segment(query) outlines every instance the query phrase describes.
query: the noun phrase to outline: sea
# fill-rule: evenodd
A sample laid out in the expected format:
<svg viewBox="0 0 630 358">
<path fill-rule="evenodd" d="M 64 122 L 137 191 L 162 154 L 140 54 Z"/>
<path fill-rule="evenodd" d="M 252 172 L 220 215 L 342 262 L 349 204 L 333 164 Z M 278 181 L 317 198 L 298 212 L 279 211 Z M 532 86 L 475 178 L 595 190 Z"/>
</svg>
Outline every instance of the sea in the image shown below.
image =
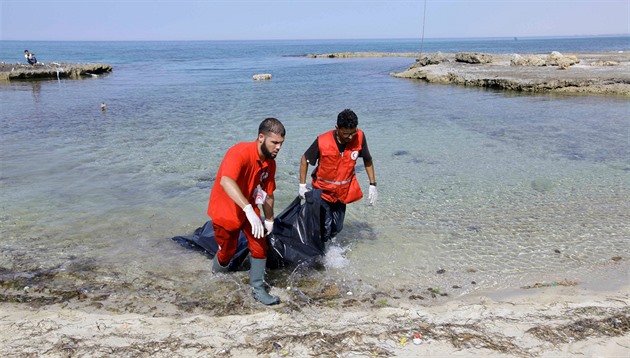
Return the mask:
<svg viewBox="0 0 630 358">
<path fill-rule="evenodd" d="M 255 140 L 259 123 L 268 116 L 280 119 L 288 131 L 277 161 L 276 214 L 280 212 L 298 196 L 299 159 L 318 134 L 335 128 L 337 114 L 348 107 L 356 112 L 374 160 L 378 192 L 377 204 L 369 207 L 367 199 L 348 205 L 344 229 L 329 245 L 320 267 L 305 269 L 285 268 L 267 271 L 267 281 L 277 289 L 294 289 L 307 279 L 336 284 L 342 294 L 360 297 L 378 292 L 448 292 L 450 297 L 485 291 L 500 291 L 538 285 L 627 283 L 630 254 L 630 102 L 627 97 L 514 92 L 436 84 L 390 76 L 408 68 L 416 59 L 407 57 L 357 58 L 309 58 L 307 54 L 342 52 L 447 52 L 524 53 L 630 51 L 629 36 L 548 38 L 442 39 L 138 42 L 74 42 L 0 41 L 0 62 L 22 63 L 25 48 L 44 63 L 105 63 L 114 67 L 110 74 L 75 80 L 10 81 L 0 85 L 0 275 L 35 279 L 45 271 L 57 285 L 92 290 L 115 287 L 118 295 L 135 295 L 158 283 L 181 296 L 194 292 L 211 295 L 223 282 L 211 274 L 211 260 L 198 252 L 184 248 L 170 238 L 189 234 L 209 220 L 206 210 L 216 172 L 226 150 L 235 143 Z M 369 180 L 360 160 L 356 174 L 366 194 Z M 272 74 L 272 80 L 253 81 L 253 74 Z"/>
</svg>

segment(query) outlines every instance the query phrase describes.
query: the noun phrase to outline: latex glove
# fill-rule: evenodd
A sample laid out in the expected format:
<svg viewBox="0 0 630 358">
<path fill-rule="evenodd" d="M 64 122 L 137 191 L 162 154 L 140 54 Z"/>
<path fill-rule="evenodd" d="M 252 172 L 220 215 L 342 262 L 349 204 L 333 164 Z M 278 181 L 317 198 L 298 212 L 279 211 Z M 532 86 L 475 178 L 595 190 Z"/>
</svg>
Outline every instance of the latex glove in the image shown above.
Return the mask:
<svg viewBox="0 0 630 358">
<path fill-rule="evenodd" d="M 306 183 L 302 184 L 300 182 L 299 187 L 299 195 L 301 199 L 305 199 L 305 193 L 309 191 L 306 186 Z"/>
<path fill-rule="evenodd" d="M 248 220 L 252 227 L 252 233 L 254 237 L 258 239 L 264 237 L 264 228 L 260 218 L 256 213 L 250 203 L 243 208 L 243 210 L 246 214 Z"/>
<path fill-rule="evenodd" d="M 369 188 L 368 201 L 369 199 L 369 205 L 375 205 L 375 204 L 377 200 L 378 194 L 376 186 L 372 185 L 370 185 Z"/>
<path fill-rule="evenodd" d="M 264 222 L 264 226 L 268 236 L 270 234 L 273 232 L 274 221 L 272 220 L 265 220 Z"/>
</svg>

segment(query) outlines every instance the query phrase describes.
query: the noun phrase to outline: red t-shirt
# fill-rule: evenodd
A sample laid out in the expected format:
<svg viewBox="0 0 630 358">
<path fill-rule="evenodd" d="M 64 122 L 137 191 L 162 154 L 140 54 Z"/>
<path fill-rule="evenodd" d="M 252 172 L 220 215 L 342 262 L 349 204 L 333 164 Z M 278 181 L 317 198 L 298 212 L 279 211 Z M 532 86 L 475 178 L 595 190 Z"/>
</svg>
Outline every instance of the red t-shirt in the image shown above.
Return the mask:
<svg viewBox="0 0 630 358">
<path fill-rule="evenodd" d="M 246 216 L 242 209 L 227 195 L 220 183 L 222 177 L 226 176 L 236 181 L 241 191 L 259 214 L 253 193 L 254 189 L 259 185 L 269 195 L 273 194 L 276 187 L 275 179 L 276 167 L 275 159 L 269 158 L 261 162 L 258 154 L 257 141 L 238 143 L 229 149 L 225 155 L 219 167 L 211 193 L 207 212 L 214 223 L 230 231 L 239 229 L 246 220 Z"/>
</svg>

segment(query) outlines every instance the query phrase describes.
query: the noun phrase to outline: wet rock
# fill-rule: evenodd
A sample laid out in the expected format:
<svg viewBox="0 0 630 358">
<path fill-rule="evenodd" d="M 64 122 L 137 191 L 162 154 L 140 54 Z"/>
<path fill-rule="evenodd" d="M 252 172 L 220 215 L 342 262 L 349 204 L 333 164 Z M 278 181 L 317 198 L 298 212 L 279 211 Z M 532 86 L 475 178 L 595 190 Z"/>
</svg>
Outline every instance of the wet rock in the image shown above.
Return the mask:
<svg viewBox="0 0 630 358">
<path fill-rule="evenodd" d="M 435 54 L 430 54 L 418 59 L 416 59 L 416 63 L 411 67 L 421 67 L 429 65 L 435 65 L 439 64 L 443 62 L 448 62 L 448 59 L 443 53 L 439 52 Z"/>
<path fill-rule="evenodd" d="M 455 60 L 458 62 L 462 62 L 472 64 L 484 64 L 493 62 L 493 56 L 489 54 L 476 52 L 461 52 L 455 54 Z"/>
<path fill-rule="evenodd" d="M 468 231 L 477 232 L 481 232 L 481 228 L 478 226 L 476 226 L 472 225 L 474 226 L 470 226 L 466 228 Z"/>
<path fill-rule="evenodd" d="M 568 68 L 568 67 L 579 63 L 581 61 L 574 55 L 564 55 L 556 51 L 552 51 L 548 56 L 540 55 L 528 55 L 522 56 L 518 54 L 512 55 L 510 62 L 510 66 L 559 66 L 562 68 Z"/>
<path fill-rule="evenodd" d="M 545 60 L 540 56 L 536 55 L 532 55 L 522 56 L 518 54 L 513 54 L 510 63 L 511 66 L 545 66 Z"/>
<path fill-rule="evenodd" d="M 550 180 L 546 179 L 536 179 L 531 182 L 531 187 L 536 191 L 542 193 L 546 193 L 552 190 L 553 188 L 553 184 Z"/>
<path fill-rule="evenodd" d="M 556 52 L 549 55 L 525 54 L 526 55 L 514 54 L 510 55 L 492 54 L 492 63 L 479 63 L 473 67 L 468 64 L 478 61 L 484 62 L 483 58 L 476 59 L 472 56 L 465 56 L 461 54 L 446 54 L 449 58 L 459 55 L 460 61 L 447 61 L 431 66 L 420 66 L 416 64 L 405 70 L 391 75 L 398 78 L 406 78 L 423 80 L 430 83 L 463 85 L 469 87 L 481 87 L 532 93 L 553 92 L 625 96 L 630 97 L 630 73 L 627 69 L 630 65 L 630 54 L 625 52 L 584 53 L 565 55 Z M 583 65 L 597 61 L 611 61 L 619 63 L 619 66 L 597 66 Z M 563 68 L 567 71 L 557 71 Z"/>
<path fill-rule="evenodd" d="M 103 64 L 60 63 L 51 62 L 34 65 L 14 64 L 1 62 L 0 65 L 0 80 L 8 81 L 19 80 L 63 79 L 79 79 L 85 77 L 92 77 L 110 73 L 113 69 L 111 65 Z"/>
<path fill-rule="evenodd" d="M 619 62 L 613 61 L 596 61 L 590 63 L 590 66 L 618 66 L 620 65 Z"/>
<path fill-rule="evenodd" d="M 572 55 L 566 56 L 557 51 L 553 51 L 547 58 L 545 62 L 545 66 L 569 66 L 574 65 L 580 62 L 576 56 Z"/>
<path fill-rule="evenodd" d="M 272 79 L 272 75 L 270 74 L 256 74 L 252 76 L 253 80 L 270 80 Z"/>
</svg>

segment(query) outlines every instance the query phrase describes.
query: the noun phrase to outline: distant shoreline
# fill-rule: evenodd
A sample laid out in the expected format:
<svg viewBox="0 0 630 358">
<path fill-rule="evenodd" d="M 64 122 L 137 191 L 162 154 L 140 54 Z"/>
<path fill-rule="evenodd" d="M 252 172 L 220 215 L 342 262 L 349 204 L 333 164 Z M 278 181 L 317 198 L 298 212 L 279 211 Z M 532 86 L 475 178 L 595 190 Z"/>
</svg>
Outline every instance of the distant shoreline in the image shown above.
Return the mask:
<svg viewBox="0 0 630 358">
<path fill-rule="evenodd" d="M 310 58 L 400 57 L 416 57 L 417 61 L 405 70 L 390 75 L 399 78 L 418 79 L 437 84 L 452 84 L 536 93 L 548 92 L 597 95 L 630 96 L 630 51 L 613 51 L 609 52 L 585 52 L 561 54 L 557 53 L 541 54 L 491 54 L 471 52 L 467 53 L 430 53 L 422 55 L 418 53 L 349 52 L 306 55 Z M 548 61 L 553 55 L 559 57 L 553 62 Z"/>
<path fill-rule="evenodd" d="M 501 54 L 470 52 L 451 53 L 375 52 L 342 52 L 301 55 L 305 57 L 319 59 L 369 58 L 386 57 L 406 57 L 417 59 L 407 69 L 391 74 L 395 78 L 417 79 L 436 84 L 450 84 L 534 93 L 554 93 L 619 96 L 630 97 L 630 51 L 608 51 L 610 52 L 543 53 Z M 0 81 L 56 79 L 64 78 L 77 79 L 89 76 L 97 76 L 109 73 L 113 70 L 111 65 L 103 64 L 57 63 L 38 64 L 33 66 L 21 63 L 8 63 L 0 62 Z"/>
</svg>

